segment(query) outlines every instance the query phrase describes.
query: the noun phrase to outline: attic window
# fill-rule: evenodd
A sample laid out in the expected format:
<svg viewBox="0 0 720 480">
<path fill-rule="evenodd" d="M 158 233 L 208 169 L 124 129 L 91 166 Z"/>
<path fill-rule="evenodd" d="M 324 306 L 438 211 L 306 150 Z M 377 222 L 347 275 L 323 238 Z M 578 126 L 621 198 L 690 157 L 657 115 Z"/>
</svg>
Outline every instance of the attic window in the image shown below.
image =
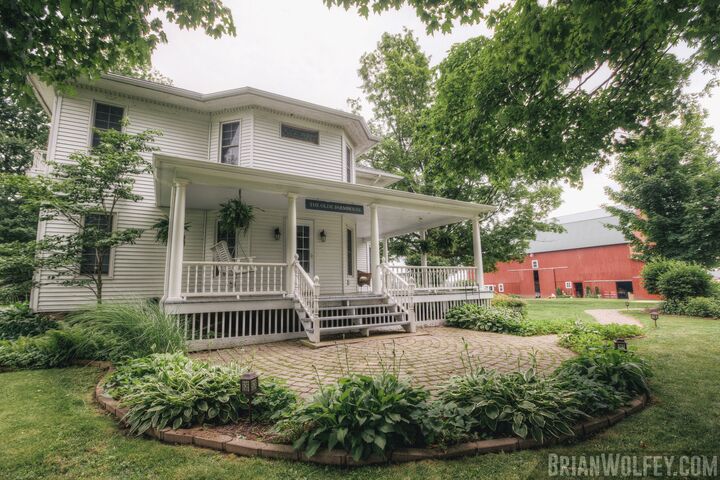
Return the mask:
<svg viewBox="0 0 720 480">
<path fill-rule="evenodd" d="M 315 144 L 319 146 L 319 131 L 315 130 L 309 130 L 282 124 L 281 127 L 281 136 L 283 137 Z"/>
</svg>

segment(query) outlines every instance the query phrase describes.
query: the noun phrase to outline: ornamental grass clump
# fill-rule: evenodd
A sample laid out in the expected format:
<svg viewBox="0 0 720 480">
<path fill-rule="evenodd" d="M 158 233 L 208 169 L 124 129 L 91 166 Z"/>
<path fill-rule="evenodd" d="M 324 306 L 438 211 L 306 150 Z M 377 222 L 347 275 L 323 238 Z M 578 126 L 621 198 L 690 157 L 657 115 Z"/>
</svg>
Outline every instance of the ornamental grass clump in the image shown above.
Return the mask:
<svg viewBox="0 0 720 480">
<path fill-rule="evenodd" d="M 177 323 L 176 319 L 162 311 L 161 307 L 155 303 L 138 299 L 127 303 L 104 303 L 70 316 L 68 320 L 69 328 L 83 331 L 82 341 L 77 345 L 78 354 L 84 358 L 117 361 L 129 358 L 138 358 L 154 353 L 184 352 L 186 348 L 185 338 Z"/>
<path fill-rule="evenodd" d="M 151 428 L 178 428 L 206 424 L 220 425 L 234 423 L 250 414 L 250 400 L 240 392 L 240 378 L 248 369 L 236 365 L 216 366 L 203 362 L 191 360 L 182 353 L 169 354 L 154 354 L 147 357 L 131 360 L 121 365 L 108 378 L 105 386 L 108 393 L 129 409 L 124 419 L 130 427 L 132 433 L 139 435 Z M 270 421 L 278 412 L 291 410 L 297 402 L 297 396 L 285 387 L 271 380 L 262 380 L 259 391 L 253 399 L 253 421 Z"/>
<path fill-rule="evenodd" d="M 336 385 L 324 386 L 310 402 L 300 407 L 280 428 L 291 428 L 295 430 L 294 448 L 303 451 L 310 458 L 321 448 L 329 450 L 340 448 L 350 453 L 355 461 L 365 459 L 374 454 L 385 457 L 396 448 L 415 445 L 422 442 L 421 430 L 418 421 L 424 409 L 429 394 L 425 389 L 413 387 L 387 371 L 375 376 L 351 375 L 340 379 Z"/>
</svg>

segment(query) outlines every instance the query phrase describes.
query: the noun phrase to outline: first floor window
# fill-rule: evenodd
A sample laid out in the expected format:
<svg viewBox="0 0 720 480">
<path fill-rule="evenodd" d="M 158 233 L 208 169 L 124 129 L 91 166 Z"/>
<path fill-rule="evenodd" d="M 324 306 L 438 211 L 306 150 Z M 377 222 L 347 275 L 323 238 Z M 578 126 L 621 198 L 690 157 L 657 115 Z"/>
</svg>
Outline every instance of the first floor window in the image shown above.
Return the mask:
<svg viewBox="0 0 720 480">
<path fill-rule="evenodd" d="M 99 273 L 105 275 L 109 274 L 110 268 L 110 249 L 98 249 L 90 246 L 83 249 L 80 269 L 80 273 L 85 274 L 95 274 Z M 88 237 L 94 237 L 100 234 L 110 233 L 112 230 L 112 216 L 103 214 L 92 214 L 86 216 L 84 220 L 84 229 Z"/>
<path fill-rule="evenodd" d="M 239 148 L 240 126 L 239 122 L 222 123 L 221 146 L 221 163 L 235 165 L 239 165 Z"/>
<path fill-rule="evenodd" d="M 224 241 L 227 243 L 230 254 L 234 259 L 236 256 L 236 229 L 226 229 L 222 227 L 218 224 L 216 231 L 216 242 Z"/>
<path fill-rule="evenodd" d="M 354 258 L 353 251 L 354 247 L 353 240 L 353 231 L 350 229 L 346 229 L 346 260 L 347 264 L 346 266 L 347 270 L 346 271 L 348 276 L 352 276 L 354 272 Z"/>
<path fill-rule="evenodd" d="M 100 143 L 101 137 L 97 130 L 109 130 L 111 129 L 121 131 L 122 127 L 122 120 L 124 115 L 124 111 L 123 107 L 115 106 L 96 102 L 95 107 L 93 125 L 94 128 L 92 136 L 92 147 L 97 147 Z"/>
<path fill-rule="evenodd" d="M 297 230 L 296 235 L 296 252 L 298 255 L 298 260 L 303 269 L 309 274 L 311 273 L 311 261 L 310 257 L 311 247 L 310 243 L 311 239 L 310 232 L 310 226 L 299 224 L 296 227 Z"/>
</svg>

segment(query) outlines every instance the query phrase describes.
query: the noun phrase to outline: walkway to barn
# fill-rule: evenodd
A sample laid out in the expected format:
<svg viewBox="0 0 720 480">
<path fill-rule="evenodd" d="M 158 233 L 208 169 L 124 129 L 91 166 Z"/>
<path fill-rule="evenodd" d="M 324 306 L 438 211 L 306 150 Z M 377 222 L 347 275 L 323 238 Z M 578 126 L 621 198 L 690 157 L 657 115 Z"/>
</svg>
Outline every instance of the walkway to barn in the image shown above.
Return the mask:
<svg viewBox="0 0 720 480">
<path fill-rule="evenodd" d="M 435 391 L 453 376 L 463 374 L 467 360 L 466 349 L 475 364 L 502 372 L 527 369 L 534 355 L 539 372 L 550 373 L 564 360 L 571 357 L 573 353 L 557 345 L 557 337 L 553 335 L 545 336 L 523 337 L 442 327 L 422 328 L 417 335 L 378 335 L 351 342 L 339 342 L 331 346 L 314 349 L 304 346 L 297 340 L 195 353 L 193 357 L 219 364 L 237 363 L 250 364 L 252 369 L 262 374 L 284 379 L 289 386 L 305 397 L 317 391 L 318 385 L 333 383 L 349 370 L 355 373 L 376 373 L 385 368 L 397 368 L 401 377 Z"/>
<path fill-rule="evenodd" d="M 630 317 L 624 314 L 620 310 L 604 309 L 592 309 L 590 310 L 585 310 L 585 312 L 593 317 L 598 323 L 605 324 L 610 324 L 612 323 L 619 324 L 635 325 L 643 328 L 643 324 L 638 320 L 632 317 Z M 638 311 L 641 309 L 632 309 Z"/>
</svg>

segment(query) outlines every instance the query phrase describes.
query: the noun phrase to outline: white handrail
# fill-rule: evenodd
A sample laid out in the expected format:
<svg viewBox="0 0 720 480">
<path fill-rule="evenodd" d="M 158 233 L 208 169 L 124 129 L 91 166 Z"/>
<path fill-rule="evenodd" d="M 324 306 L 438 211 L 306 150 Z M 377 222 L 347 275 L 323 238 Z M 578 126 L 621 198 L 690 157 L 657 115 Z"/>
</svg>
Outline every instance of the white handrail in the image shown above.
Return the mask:
<svg viewBox="0 0 720 480">
<path fill-rule="evenodd" d="M 296 298 L 302 305 L 312 322 L 314 332 L 317 332 L 317 319 L 319 316 L 319 307 L 320 285 L 318 276 L 311 278 L 302 266 L 296 254 L 291 265 L 295 276 L 295 289 L 294 294 Z"/>
<path fill-rule="evenodd" d="M 415 316 L 414 309 L 414 300 L 415 282 L 413 278 L 407 280 L 403 278 L 394 271 L 386 264 L 380 264 L 380 270 L 383 280 L 383 291 L 393 302 L 397 304 L 400 309 L 406 313 L 411 324 L 411 331 L 414 331 Z"/>
<path fill-rule="evenodd" d="M 287 270 L 287 263 L 227 262 L 183 261 L 183 283 L 182 294 L 183 298 L 194 297 L 209 297 L 232 296 L 239 298 L 245 296 L 270 295 L 281 295 L 286 293 L 285 286 L 285 277 Z"/>
<path fill-rule="evenodd" d="M 389 266 L 388 268 L 395 272 L 399 276 L 408 280 L 413 279 L 416 285 L 416 290 L 423 291 L 462 290 L 478 290 L 478 286 L 475 278 L 476 271 L 475 267 L 463 266 Z"/>
</svg>

